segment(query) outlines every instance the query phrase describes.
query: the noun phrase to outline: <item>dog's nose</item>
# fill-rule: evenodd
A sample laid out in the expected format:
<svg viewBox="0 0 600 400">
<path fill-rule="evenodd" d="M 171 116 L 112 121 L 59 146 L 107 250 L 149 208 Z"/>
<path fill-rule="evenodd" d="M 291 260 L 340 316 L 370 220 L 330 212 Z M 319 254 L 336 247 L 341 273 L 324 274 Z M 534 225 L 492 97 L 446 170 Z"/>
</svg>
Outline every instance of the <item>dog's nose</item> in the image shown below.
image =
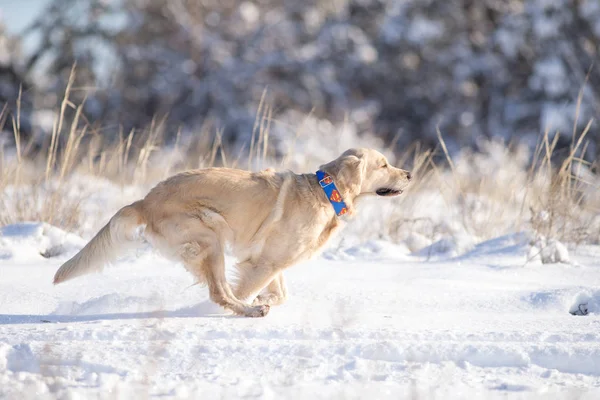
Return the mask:
<svg viewBox="0 0 600 400">
<path fill-rule="evenodd" d="M 409 181 L 412 179 L 412 176 L 410 172 L 406 172 L 406 176 Z"/>
</svg>

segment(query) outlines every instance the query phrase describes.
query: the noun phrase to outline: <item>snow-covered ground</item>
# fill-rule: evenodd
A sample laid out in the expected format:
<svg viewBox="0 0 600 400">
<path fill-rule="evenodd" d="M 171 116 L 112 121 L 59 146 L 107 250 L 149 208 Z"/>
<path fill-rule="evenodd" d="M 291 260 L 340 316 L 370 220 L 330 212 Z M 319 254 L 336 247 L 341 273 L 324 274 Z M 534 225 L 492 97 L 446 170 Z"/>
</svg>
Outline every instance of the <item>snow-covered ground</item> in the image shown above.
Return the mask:
<svg viewBox="0 0 600 400">
<path fill-rule="evenodd" d="M 207 289 L 194 285 L 188 272 L 148 250 L 126 258 L 101 274 L 88 276 L 55 287 L 50 283 L 57 266 L 85 242 L 43 223 L 3 227 L 0 233 L 0 398 L 14 399 L 77 398 L 324 398 L 445 398 L 599 398 L 600 386 L 600 247 L 584 246 L 570 252 L 570 264 L 541 264 L 538 259 L 525 263 L 531 255 L 527 234 L 510 235 L 482 243 L 459 257 L 431 257 L 411 254 L 406 246 L 377 241 L 327 251 L 320 258 L 293 267 L 285 272 L 291 297 L 285 305 L 274 307 L 265 319 L 231 317 L 207 300 Z M 573 316 L 569 311 L 586 310 L 587 316 Z"/>
</svg>

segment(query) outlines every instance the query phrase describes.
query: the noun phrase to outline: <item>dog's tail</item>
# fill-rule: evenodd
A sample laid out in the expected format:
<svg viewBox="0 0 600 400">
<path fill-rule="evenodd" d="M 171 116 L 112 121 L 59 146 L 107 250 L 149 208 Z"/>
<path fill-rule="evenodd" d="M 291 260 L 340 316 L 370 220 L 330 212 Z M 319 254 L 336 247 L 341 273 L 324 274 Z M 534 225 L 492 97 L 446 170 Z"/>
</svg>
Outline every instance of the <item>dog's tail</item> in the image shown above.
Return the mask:
<svg viewBox="0 0 600 400">
<path fill-rule="evenodd" d="M 113 261 L 121 254 L 130 249 L 138 247 L 142 244 L 141 233 L 145 226 L 145 220 L 141 211 L 141 200 L 119 210 L 111 219 L 83 249 L 60 267 L 54 277 L 53 283 L 57 284 L 85 274 L 102 271 L 106 264 Z"/>
</svg>

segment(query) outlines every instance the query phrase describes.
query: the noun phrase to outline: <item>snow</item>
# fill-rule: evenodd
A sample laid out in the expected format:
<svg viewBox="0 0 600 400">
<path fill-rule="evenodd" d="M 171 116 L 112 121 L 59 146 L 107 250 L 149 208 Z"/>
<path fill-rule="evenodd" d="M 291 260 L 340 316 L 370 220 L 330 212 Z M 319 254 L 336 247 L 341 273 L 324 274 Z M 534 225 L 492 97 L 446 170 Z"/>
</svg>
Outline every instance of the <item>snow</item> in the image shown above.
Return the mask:
<svg viewBox="0 0 600 400">
<path fill-rule="evenodd" d="M 484 242 L 457 256 L 440 253 L 431 258 L 411 252 L 409 243 L 394 244 L 378 239 L 346 246 L 343 240 L 316 259 L 291 268 L 285 273 L 291 298 L 285 305 L 274 307 L 264 320 L 233 317 L 208 301 L 207 289 L 195 285 L 187 271 L 146 249 L 121 260 L 100 275 L 90 275 L 55 287 L 50 283 L 56 268 L 84 243 L 82 239 L 45 224 L 31 223 L 2 227 L 0 267 L 0 398 L 213 398 L 400 398 L 596 398 L 600 393 L 600 247 L 591 245 L 570 249 L 569 262 L 544 264 L 528 259 L 531 237 L 529 233 L 509 235 Z M 40 253 L 59 244 L 65 250 L 50 257 L 40 257 Z M 418 245 L 427 245 L 426 241 L 412 238 Z"/>
<path fill-rule="evenodd" d="M 84 246 L 86 241 L 77 236 L 45 223 L 21 223 L 23 224 L 10 225 L 0 228 L 0 259 L 27 260 L 33 261 L 56 256 L 67 252 L 74 253 Z"/>
<path fill-rule="evenodd" d="M 554 239 L 549 240 L 542 236 L 537 238 L 530 250 L 530 259 L 540 259 L 542 263 L 569 263 L 570 261 L 568 249 L 564 244 Z"/>
</svg>

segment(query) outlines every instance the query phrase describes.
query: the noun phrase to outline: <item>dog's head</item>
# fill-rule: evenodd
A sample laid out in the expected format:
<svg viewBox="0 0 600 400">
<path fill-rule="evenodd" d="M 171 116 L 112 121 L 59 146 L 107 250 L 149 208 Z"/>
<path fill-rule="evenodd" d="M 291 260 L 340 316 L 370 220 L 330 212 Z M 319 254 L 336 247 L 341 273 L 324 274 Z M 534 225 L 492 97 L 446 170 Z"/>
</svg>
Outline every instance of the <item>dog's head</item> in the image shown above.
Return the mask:
<svg viewBox="0 0 600 400">
<path fill-rule="evenodd" d="M 391 166 L 384 155 L 375 150 L 366 148 L 348 149 L 335 160 L 320 167 L 325 172 L 332 176 L 338 187 L 348 194 L 355 196 L 367 195 L 371 194 L 381 196 L 395 196 L 401 194 L 408 185 L 411 178 L 410 172 Z"/>
</svg>

